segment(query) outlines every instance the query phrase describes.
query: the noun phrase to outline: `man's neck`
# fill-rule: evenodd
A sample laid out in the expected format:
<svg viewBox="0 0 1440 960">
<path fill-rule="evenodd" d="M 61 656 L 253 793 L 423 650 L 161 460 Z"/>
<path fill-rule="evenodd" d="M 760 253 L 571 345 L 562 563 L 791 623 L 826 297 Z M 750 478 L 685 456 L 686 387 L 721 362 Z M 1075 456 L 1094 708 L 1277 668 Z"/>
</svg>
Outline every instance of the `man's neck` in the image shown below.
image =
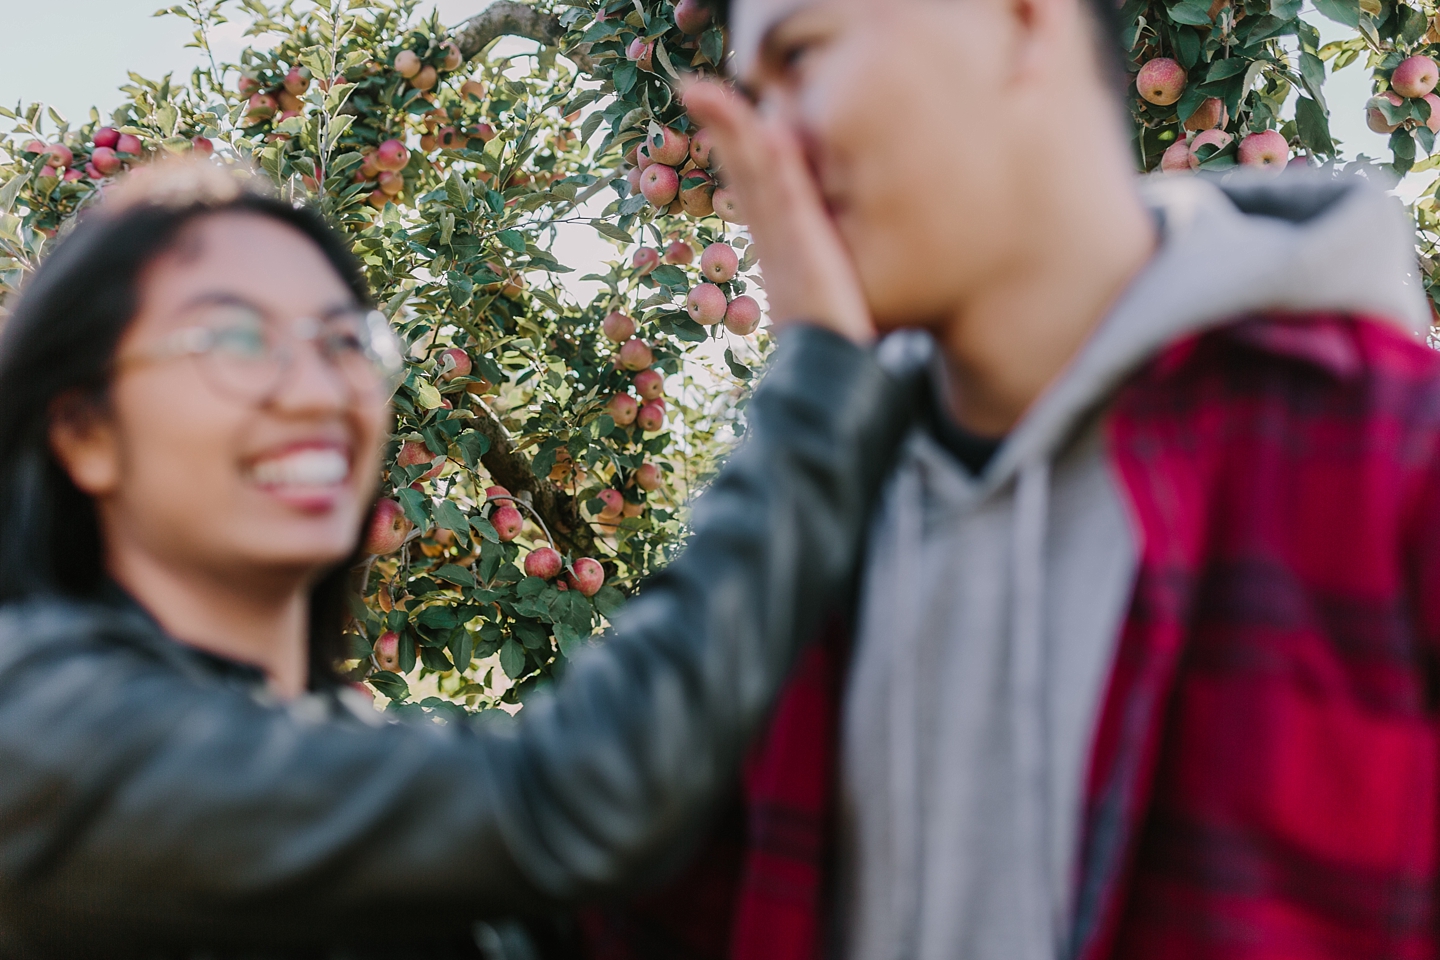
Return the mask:
<svg viewBox="0 0 1440 960">
<path fill-rule="evenodd" d="M 937 334 L 949 368 L 948 400 L 953 417 L 965 428 L 984 437 L 1008 434 L 1037 397 L 1059 376 L 1156 248 L 1156 226 L 1140 199 L 1129 173 L 1101 163 L 1095 177 L 1083 177 L 1078 185 L 1051 183 L 1048 197 L 1037 196 L 1034 239 L 1031 249 L 1015 259 L 1013 269 L 993 276 Z"/>
<path fill-rule="evenodd" d="M 266 674 L 271 691 L 283 699 L 292 699 L 305 691 L 308 683 L 309 589 L 298 578 L 224 577 L 159 561 L 138 546 L 112 548 L 106 562 L 110 576 L 145 608 L 171 636 L 191 646 L 231 660 L 256 666 Z"/>
</svg>

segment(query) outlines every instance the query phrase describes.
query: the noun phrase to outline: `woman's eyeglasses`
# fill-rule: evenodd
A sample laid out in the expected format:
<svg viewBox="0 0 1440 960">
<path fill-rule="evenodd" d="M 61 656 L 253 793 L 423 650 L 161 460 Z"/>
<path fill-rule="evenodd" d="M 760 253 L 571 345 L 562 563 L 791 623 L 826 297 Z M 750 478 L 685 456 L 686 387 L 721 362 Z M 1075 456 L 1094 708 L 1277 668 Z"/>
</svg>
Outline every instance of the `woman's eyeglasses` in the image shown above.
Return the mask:
<svg viewBox="0 0 1440 960">
<path fill-rule="evenodd" d="M 318 318 L 301 318 L 284 324 L 267 318 L 259 309 L 241 303 L 210 303 L 198 310 L 195 322 L 116 362 L 117 370 L 187 356 L 197 359 L 209 383 L 235 398 L 253 402 L 264 401 L 278 388 L 300 344 L 308 342 L 358 397 L 382 393 L 388 399 L 403 379 L 405 370 L 401 342 L 381 312 L 357 306 L 336 310 Z"/>
</svg>

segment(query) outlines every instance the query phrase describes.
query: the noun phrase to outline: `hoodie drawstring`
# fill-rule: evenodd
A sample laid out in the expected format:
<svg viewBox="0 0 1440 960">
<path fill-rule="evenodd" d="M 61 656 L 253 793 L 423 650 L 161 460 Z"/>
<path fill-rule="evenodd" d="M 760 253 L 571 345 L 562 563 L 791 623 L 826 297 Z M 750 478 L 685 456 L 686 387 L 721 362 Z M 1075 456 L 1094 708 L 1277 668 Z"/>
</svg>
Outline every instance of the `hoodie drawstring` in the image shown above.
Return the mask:
<svg viewBox="0 0 1440 960">
<path fill-rule="evenodd" d="M 1047 746 L 1048 734 L 1047 699 L 1045 695 L 1044 606 L 1045 543 L 1047 531 L 1050 465 L 1043 460 L 1023 466 L 1017 479 L 1012 555 L 1012 590 L 1010 684 L 1018 851 L 1023 851 L 1021 877 L 1026 890 L 1047 893 L 1051 890 L 1048 833 L 1047 799 L 1049 795 Z M 1029 920 L 1038 926 L 1058 932 L 1055 904 Z M 1044 907 L 1051 897 L 1020 897 L 1022 902 Z"/>
</svg>

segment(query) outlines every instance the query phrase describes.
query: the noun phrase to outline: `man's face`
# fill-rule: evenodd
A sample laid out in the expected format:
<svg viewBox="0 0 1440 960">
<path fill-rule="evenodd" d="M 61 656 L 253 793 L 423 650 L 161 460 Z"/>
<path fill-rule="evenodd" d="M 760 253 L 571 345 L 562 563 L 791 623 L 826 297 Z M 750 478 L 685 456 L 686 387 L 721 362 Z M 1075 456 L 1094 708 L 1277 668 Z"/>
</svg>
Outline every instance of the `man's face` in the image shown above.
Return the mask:
<svg viewBox="0 0 1440 960">
<path fill-rule="evenodd" d="M 936 326 L 955 314 L 981 281 L 1007 269 L 1026 236 L 1040 236 L 1044 225 L 1025 222 L 1013 202 L 1024 190 L 1027 164 L 1016 164 L 1037 124 L 1057 130 L 1056 118 L 1032 115 L 1030 97 L 1015 95 L 1013 52 L 1019 44 L 1014 14 L 1004 0 L 734 0 L 731 28 L 737 78 L 756 98 L 763 111 L 776 112 L 800 134 L 825 201 L 854 260 L 876 324 L 882 331 L 899 326 Z"/>
</svg>

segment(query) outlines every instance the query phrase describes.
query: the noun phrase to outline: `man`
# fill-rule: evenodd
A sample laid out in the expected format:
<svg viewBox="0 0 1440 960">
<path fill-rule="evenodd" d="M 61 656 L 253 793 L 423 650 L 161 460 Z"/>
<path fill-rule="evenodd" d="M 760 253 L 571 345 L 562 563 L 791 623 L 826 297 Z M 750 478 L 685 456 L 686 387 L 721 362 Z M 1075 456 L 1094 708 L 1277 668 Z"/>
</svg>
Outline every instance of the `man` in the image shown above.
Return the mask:
<svg viewBox="0 0 1440 960">
<path fill-rule="evenodd" d="M 1108 0 L 736 0 L 728 14 L 735 75 L 755 106 L 710 84 L 687 91 L 692 118 L 707 129 L 754 233 L 774 317 L 822 317 L 839 329 L 924 330 L 883 341 L 880 356 L 920 371 L 932 386 L 873 525 L 847 654 L 834 642 L 811 653 L 748 768 L 742 848 L 728 860 L 734 907 L 705 930 L 679 911 L 727 860 L 707 854 L 675 890 L 596 930 L 607 948 L 680 941 L 736 958 L 1039 960 L 1043 958 L 1435 956 L 1438 727 L 1434 692 L 1440 640 L 1440 392 L 1436 357 L 1416 337 L 1429 317 L 1411 270 L 1414 241 L 1400 207 L 1358 181 L 1303 178 L 1141 181 L 1133 174 Z"/>
</svg>

